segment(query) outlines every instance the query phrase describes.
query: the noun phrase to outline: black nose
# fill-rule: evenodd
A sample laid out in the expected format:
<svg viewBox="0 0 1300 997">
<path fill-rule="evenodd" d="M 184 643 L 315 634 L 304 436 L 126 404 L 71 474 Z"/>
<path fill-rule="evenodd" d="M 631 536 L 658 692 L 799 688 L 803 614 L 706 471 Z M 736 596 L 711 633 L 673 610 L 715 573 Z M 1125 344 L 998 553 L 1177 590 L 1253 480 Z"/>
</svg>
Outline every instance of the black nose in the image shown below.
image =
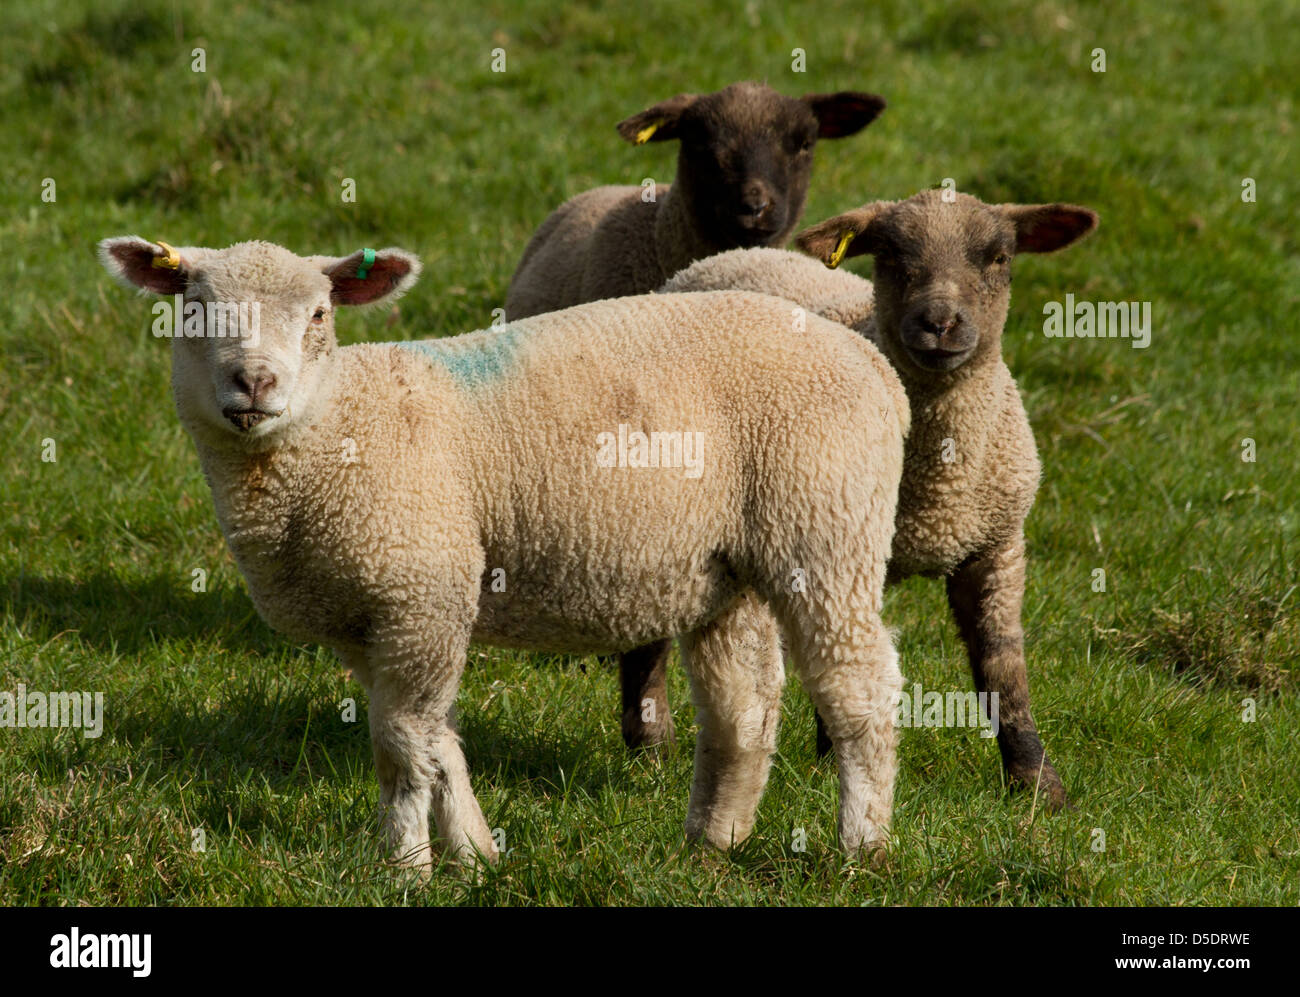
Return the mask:
<svg viewBox="0 0 1300 997">
<path fill-rule="evenodd" d="M 960 312 L 950 306 L 942 305 L 930 305 L 919 311 L 916 316 L 916 320 L 919 326 L 925 331 L 941 337 L 961 324 L 962 316 Z"/>
<path fill-rule="evenodd" d="M 259 372 L 252 374 L 245 372 L 238 372 L 233 377 L 234 384 L 249 396 L 251 407 L 256 407 L 259 394 L 264 394 L 272 389 L 277 383 L 276 375 L 268 372 Z"/>
</svg>

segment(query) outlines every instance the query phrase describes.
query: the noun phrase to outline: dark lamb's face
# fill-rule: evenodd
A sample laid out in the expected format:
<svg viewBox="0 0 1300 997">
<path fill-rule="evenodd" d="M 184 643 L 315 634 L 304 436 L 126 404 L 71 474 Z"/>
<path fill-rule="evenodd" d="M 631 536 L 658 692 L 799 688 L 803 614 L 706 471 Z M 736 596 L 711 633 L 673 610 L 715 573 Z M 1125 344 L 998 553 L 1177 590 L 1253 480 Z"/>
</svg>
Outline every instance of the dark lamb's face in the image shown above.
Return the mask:
<svg viewBox="0 0 1300 997">
<path fill-rule="evenodd" d="M 926 212 L 909 202 L 883 218 L 872 230 L 872 247 L 875 259 L 875 282 L 882 309 L 892 317 L 889 327 L 910 360 L 920 369 L 937 372 L 953 371 L 977 355 L 982 343 L 986 351 L 1000 349 L 1000 332 L 1009 304 L 1011 262 L 1017 241 L 1012 223 L 980 204 L 930 205 Z"/>
<path fill-rule="evenodd" d="M 715 250 L 784 245 L 801 216 L 811 174 L 814 147 L 819 138 L 838 139 L 858 133 L 885 109 L 885 100 L 875 94 L 853 91 L 807 94 L 797 99 L 780 94 L 764 84 L 745 80 L 708 95 L 678 94 L 618 123 L 621 136 L 630 143 L 679 141 L 679 152 L 673 194 L 689 213 L 700 237 Z"/>
<path fill-rule="evenodd" d="M 1002 332 L 1009 308 L 1012 257 L 1022 252 L 1049 253 L 1070 245 L 1096 228 L 1099 216 L 1091 209 L 1067 203 L 986 205 L 971 195 L 931 189 L 900 202 L 875 201 L 815 225 L 797 236 L 798 247 L 834 269 L 845 257 L 873 255 L 874 321 L 883 334 L 882 346 L 895 362 L 904 361 L 908 368 L 944 374 L 1000 354 Z"/>
<path fill-rule="evenodd" d="M 682 122 L 677 183 L 688 177 L 686 195 L 706 237 L 721 250 L 783 244 L 801 214 L 808 187 L 820 123 L 804 102 L 786 97 L 768 107 L 737 109 L 705 97 L 692 107 Z"/>
</svg>

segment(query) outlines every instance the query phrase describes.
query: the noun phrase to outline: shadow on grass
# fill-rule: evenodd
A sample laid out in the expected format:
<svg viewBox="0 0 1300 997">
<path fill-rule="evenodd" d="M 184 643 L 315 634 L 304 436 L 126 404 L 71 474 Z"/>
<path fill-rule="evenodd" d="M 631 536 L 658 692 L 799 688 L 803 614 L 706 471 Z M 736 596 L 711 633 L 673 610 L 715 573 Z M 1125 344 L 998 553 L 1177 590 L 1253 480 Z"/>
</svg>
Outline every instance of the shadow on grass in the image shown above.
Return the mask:
<svg viewBox="0 0 1300 997">
<path fill-rule="evenodd" d="M 238 829 L 255 836 L 264 829 L 279 833 L 296 824 L 311 796 L 345 794 L 351 807 L 363 806 L 365 821 L 373 821 L 377 792 L 364 695 L 357 689 L 319 680 L 302 689 L 251 685 L 237 690 L 216 709 L 177 703 L 160 717 L 140 713 L 119 722 L 118 730 L 138 744 L 148 742 L 144 753 L 168 769 L 177 770 L 188 785 L 189 807 L 208 827 Z M 593 759 L 608 755 L 587 739 L 558 732 L 518 730 L 463 713 L 460 726 L 470 771 L 487 776 L 496 791 L 530 796 L 566 792 L 598 797 L 606 787 L 621 792 L 638 792 L 624 766 L 593 763 Z M 344 695 L 358 699 L 356 722 L 343 722 L 339 705 Z M 363 801 L 354 794 L 358 779 L 365 788 Z"/>
<path fill-rule="evenodd" d="M 631 793 L 643 791 L 635 785 L 628 766 L 622 760 L 622 742 L 606 744 L 562 727 L 542 729 L 525 727 L 531 720 L 526 716 L 510 723 L 467 710 L 460 714 L 458 726 L 471 772 L 492 773 L 501 789 L 543 793 L 575 792 L 597 798 L 605 788 Z"/>
<path fill-rule="evenodd" d="M 96 771 L 110 779 L 128 779 L 128 770 L 151 772 L 148 781 L 176 781 L 184 787 L 187 812 L 209 829 L 283 833 L 300 821 L 304 806 L 320 808 L 323 798 L 343 799 L 345 808 L 362 807 L 371 820 L 377 796 L 365 694 L 358 685 L 345 681 L 337 670 L 314 667 L 286 677 L 257 675 L 197 690 L 193 700 L 158 691 L 114 706 L 106 718 L 104 740 L 88 739 L 68 731 L 35 731 L 24 741 L 22 766 L 43 782 L 60 784 L 68 771 Z M 470 771 L 487 777 L 495 791 L 530 796 L 572 793 L 597 798 L 606 788 L 625 793 L 643 792 L 621 761 L 621 746 L 595 744 L 590 737 L 560 729 L 533 729 L 466 710 L 459 719 Z M 343 700 L 355 699 L 355 720 L 344 720 Z"/>
<path fill-rule="evenodd" d="M 321 667 L 303 655 L 282 653 L 293 646 L 262 624 L 246 593 L 224 589 L 194 594 L 172 575 L 130 580 L 103 571 L 84 579 L 13 576 L 0 579 L 0 606 L 36 644 L 72 630 L 91 648 L 129 657 L 168 646 L 206 644 L 244 657 L 278 657 L 276 669 L 197 688 L 189 700 L 183 686 L 146 687 L 127 700 L 116 696 L 105 729 L 125 748 L 132 768 L 151 763 L 157 771 L 172 771 L 188 786 L 189 804 L 208 827 L 234 826 L 250 832 L 286 821 L 297 806 L 290 798 L 344 783 L 359 773 L 366 779 L 369 807 L 375 794 L 365 692 L 359 684 L 344 680 L 340 666 Z M 573 792 L 598 797 L 604 789 L 633 793 L 641 791 L 626 764 L 616 730 L 610 744 L 596 743 L 598 735 L 558 722 L 540 710 L 508 720 L 463 707 L 457 722 L 472 773 L 489 775 L 497 789 L 529 795 Z M 106 760 L 97 740 L 49 734 L 27 748 L 29 769 L 57 782 L 69 770 L 117 765 Z M 584 658 L 545 661 L 547 666 L 588 670 Z M 341 700 L 356 700 L 356 720 L 343 720 Z M 586 678 L 591 681 L 614 681 L 596 668 Z"/>
<path fill-rule="evenodd" d="M 102 571 L 84 579 L 19 576 L 0 579 L 0 607 L 37 640 L 73 630 L 92 648 L 134 654 L 167 642 L 210 640 L 232 650 L 266 653 L 285 643 L 262 623 L 246 593 L 222 588 L 203 593 L 191 592 L 185 580 L 169 575 L 143 579 L 125 579 Z"/>
</svg>

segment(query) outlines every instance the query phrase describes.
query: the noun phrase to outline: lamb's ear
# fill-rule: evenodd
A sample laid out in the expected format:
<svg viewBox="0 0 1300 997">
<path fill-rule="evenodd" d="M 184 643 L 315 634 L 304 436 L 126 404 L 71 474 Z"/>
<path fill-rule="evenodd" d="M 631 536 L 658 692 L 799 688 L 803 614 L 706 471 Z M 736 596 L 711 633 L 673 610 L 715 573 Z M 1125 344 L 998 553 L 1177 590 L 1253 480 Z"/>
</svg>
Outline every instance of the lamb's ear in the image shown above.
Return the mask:
<svg viewBox="0 0 1300 997">
<path fill-rule="evenodd" d="M 190 269 L 211 250 L 193 247 L 175 248 L 165 243 L 150 242 L 138 236 L 125 236 L 104 239 L 98 245 L 98 254 L 101 263 L 111 276 L 126 287 L 141 289 L 161 295 L 171 295 L 184 292 L 189 279 Z"/>
<path fill-rule="evenodd" d="M 396 247 L 378 250 L 362 249 L 346 257 L 312 257 L 332 282 L 331 301 L 337 305 L 364 305 L 376 302 L 388 297 L 404 294 L 416 281 L 422 269 L 420 258 Z"/>
<path fill-rule="evenodd" d="M 861 92 L 845 91 L 831 94 L 808 94 L 801 98 L 810 108 L 819 121 L 819 137 L 833 139 L 853 135 L 871 123 L 886 107 L 886 100 L 878 95 Z"/>
<path fill-rule="evenodd" d="M 693 94 L 680 94 L 655 105 L 624 120 L 617 125 L 618 132 L 629 143 L 640 145 L 650 141 L 660 142 L 680 138 L 679 127 L 682 114 L 696 101 L 697 96 Z"/>
<path fill-rule="evenodd" d="M 883 212 L 894 203 L 879 200 L 827 220 L 801 232 L 795 238 L 796 245 L 803 252 L 819 259 L 829 268 L 835 269 L 844 258 L 871 253 L 871 241 L 867 236 L 872 223 Z"/>
<path fill-rule="evenodd" d="M 1037 205 L 1003 204 L 996 209 L 1015 224 L 1017 242 L 1016 251 L 1039 253 L 1051 252 L 1066 247 L 1084 236 L 1097 227 L 1099 220 L 1097 213 L 1085 207 L 1057 203 Z"/>
</svg>

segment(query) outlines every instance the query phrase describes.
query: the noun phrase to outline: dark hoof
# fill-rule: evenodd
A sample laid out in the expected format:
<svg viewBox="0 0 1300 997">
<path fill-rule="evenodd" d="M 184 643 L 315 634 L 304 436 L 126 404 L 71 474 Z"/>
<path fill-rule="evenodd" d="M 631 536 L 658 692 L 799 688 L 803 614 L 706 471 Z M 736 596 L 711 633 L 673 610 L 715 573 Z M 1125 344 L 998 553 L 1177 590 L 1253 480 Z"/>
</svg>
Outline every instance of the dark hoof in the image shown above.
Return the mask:
<svg viewBox="0 0 1300 997">
<path fill-rule="evenodd" d="M 1041 769 L 1037 766 L 1017 766 L 1008 770 L 1007 776 L 1013 790 L 1031 793 L 1037 792 L 1038 800 L 1048 812 L 1060 812 L 1074 809 L 1068 798 L 1061 779 L 1051 764 L 1044 759 Z"/>
<path fill-rule="evenodd" d="M 638 713 L 630 717 L 624 716 L 622 726 L 622 734 L 626 747 L 630 750 L 653 749 L 663 747 L 672 747 L 675 743 L 675 729 L 670 715 L 665 721 L 658 721 L 651 723 L 643 722 Z"/>
</svg>

